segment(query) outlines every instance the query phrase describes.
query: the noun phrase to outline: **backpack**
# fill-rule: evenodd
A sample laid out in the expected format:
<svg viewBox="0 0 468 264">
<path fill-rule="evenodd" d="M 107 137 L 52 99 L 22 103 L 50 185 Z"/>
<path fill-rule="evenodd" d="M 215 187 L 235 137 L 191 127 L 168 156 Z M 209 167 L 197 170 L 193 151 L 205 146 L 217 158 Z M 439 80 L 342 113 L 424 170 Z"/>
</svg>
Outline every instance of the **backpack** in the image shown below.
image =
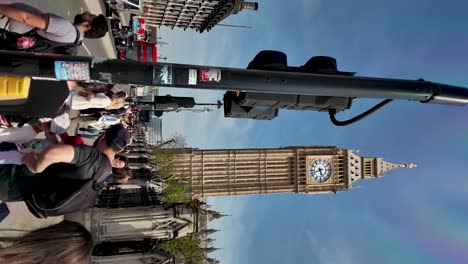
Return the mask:
<svg viewBox="0 0 468 264">
<path fill-rule="evenodd" d="M 111 173 L 105 174 L 103 169 L 108 166 L 99 166 L 95 175 L 90 179 L 82 180 L 62 178 L 40 177 L 37 181 L 33 183 L 31 188 L 27 191 L 23 193 L 23 198 L 30 212 L 38 218 L 46 218 L 50 216 L 57 216 L 79 211 L 94 207 L 101 189 L 103 182 Z M 95 178 L 97 174 L 101 177 Z"/>
<path fill-rule="evenodd" d="M 25 33 L 21 34 L 3 29 L 0 29 L 0 50 L 20 51 L 46 53 L 60 54 L 67 55 L 78 55 L 78 47 L 83 43 L 80 39 L 80 34 L 79 30 L 75 27 L 76 32 L 77 36 L 73 43 L 65 43 L 53 41 L 46 38 L 38 34 L 37 30 L 39 29 L 35 28 Z"/>
</svg>

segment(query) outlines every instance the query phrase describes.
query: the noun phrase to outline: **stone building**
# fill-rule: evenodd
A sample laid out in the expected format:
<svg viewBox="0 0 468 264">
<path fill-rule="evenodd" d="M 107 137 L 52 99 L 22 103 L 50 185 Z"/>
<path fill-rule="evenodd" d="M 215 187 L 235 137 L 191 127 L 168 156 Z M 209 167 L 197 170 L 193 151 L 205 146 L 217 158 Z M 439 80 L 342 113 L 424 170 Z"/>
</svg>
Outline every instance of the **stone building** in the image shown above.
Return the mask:
<svg viewBox="0 0 468 264">
<path fill-rule="evenodd" d="M 96 244 L 92 259 L 92 264 L 109 263 L 115 263 L 112 261 L 124 261 L 123 263 L 146 263 L 165 264 L 174 257 L 158 250 L 158 243 L 162 240 L 172 239 L 198 233 L 205 247 L 212 240 L 207 237 L 216 230 L 207 229 L 208 223 L 223 216 L 219 213 L 208 209 L 204 206 L 194 207 L 188 204 L 182 204 L 170 206 L 164 204 L 144 205 L 143 201 L 141 205 L 132 203 L 128 204 L 122 203 L 117 206 L 99 208 L 103 203 L 83 214 L 88 218 L 86 222 L 94 236 Z M 134 189 L 126 189 L 131 193 L 136 193 Z"/>
<path fill-rule="evenodd" d="M 193 233 L 199 233 L 202 240 L 202 247 L 210 251 L 209 245 L 211 240 L 208 236 L 214 231 L 207 228 L 208 223 L 223 216 L 219 213 L 209 209 L 205 201 L 186 204 L 167 205 L 161 202 L 162 181 L 156 176 L 154 168 L 146 159 L 150 157 L 151 148 L 145 143 L 144 133 L 137 128 L 133 136 L 133 143 L 126 148 L 134 176 L 127 184 L 117 186 L 109 185 L 102 190 L 97 203 L 95 207 L 81 212 L 66 215 L 66 219 L 82 223 L 93 235 L 95 242 L 95 246 L 91 262 L 93 264 L 115 263 L 138 264 L 144 263 L 161 264 L 174 263 L 174 257 L 158 249 L 158 243 L 164 240 L 187 236 Z"/>
<path fill-rule="evenodd" d="M 227 17 L 232 14 L 236 14 L 243 10 L 258 10 L 258 3 L 252 2 L 246 2 L 243 0 L 144 0 L 143 12 L 139 17 L 144 18 L 147 25 L 155 27 L 167 26 L 173 28 L 177 27 L 185 29 L 194 29 L 200 33 L 211 30 L 214 26 Z"/>
<path fill-rule="evenodd" d="M 186 236 L 195 233 L 199 233 L 202 240 L 202 246 L 208 246 L 212 240 L 208 237 L 216 230 L 206 228 L 210 222 L 223 216 L 219 213 L 211 210 L 204 204 L 199 205 L 185 204 L 169 205 L 160 202 L 160 194 L 151 187 L 145 187 L 125 189 L 119 188 L 111 188 L 102 191 L 97 205 L 93 208 L 79 213 L 68 214 L 65 219 L 83 223 L 91 232 L 95 240 L 95 246 L 91 263 L 95 264 L 119 262 L 133 264 L 150 263 L 159 264 L 172 263 L 173 257 L 159 250 L 157 245 L 163 240 L 172 239 Z"/>
<path fill-rule="evenodd" d="M 225 149 L 215 150 L 181 149 L 175 156 L 176 171 L 182 175 L 189 175 L 193 197 L 202 197 L 256 194 L 287 193 L 313 194 L 320 193 L 334 193 L 351 188 L 358 180 L 381 177 L 388 171 L 397 168 L 414 168 L 414 164 L 399 165 L 387 162 L 380 158 L 357 156 L 353 151 L 334 147 L 322 147 L 292 147 L 273 149 Z"/>
</svg>

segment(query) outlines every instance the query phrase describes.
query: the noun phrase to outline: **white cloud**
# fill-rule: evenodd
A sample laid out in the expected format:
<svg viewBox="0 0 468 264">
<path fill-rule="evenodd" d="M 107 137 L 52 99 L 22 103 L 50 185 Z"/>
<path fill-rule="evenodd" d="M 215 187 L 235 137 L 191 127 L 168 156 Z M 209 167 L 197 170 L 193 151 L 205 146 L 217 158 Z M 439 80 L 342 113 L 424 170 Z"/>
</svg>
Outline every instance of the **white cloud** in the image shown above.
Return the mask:
<svg viewBox="0 0 468 264">
<path fill-rule="evenodd" d="M 186 136 L 188 145 L 192 147 L 206 148 L 240 147 L 244 146 L 248 138 L 244 136 L 252 128 L 254 123 L 248 120 L 241 120 L 224 118 L 223 109 L 216 109 L 216 107 L 210 107 L 215 111 L 207 113 L 192 113 L 188 112 L 178 113 L 165 113 L 162 118 L 163 120 L 163 137 L 167 137 L 176 132 L 180 133 Z M 169 45 L 160 47 L 160 53 L 168 57 L 170 62 L 204 65 L 231 67 L 240 67 L 241 62 L 239 56 L 232 56 L 231 50 L 233 49 L 233 36 L 228 32 L 215 29 L 213 31 L 201 34 L 194 32 L 184 32 L 180 30 L 173 31 L 161 30 L 159 35 L 169 39 Z M 213 103 L 222 99 L 224 91 L 205 91 L 189 89 L 182 89 L 162 88 L 160 93 L 161 95 L 170 94 L 174 96 L 187 96 L 194 97 L 196 102 L 201 103 Z"/>
<path fill-rule="evenodd" d="M 166 138 L 176 132 L 180 133 L 186 137 L 188 146 L 200 148 L 212 148 L 245 147 L 248 138 L 245 136 L 253 126 L 254 122 L 252 120 L 232 119 L 224 117 L 223 109 L 216 109 L 216 107 L 210 107 L 215 111 L 206 113 L 193 113 L 189 112 L 173 113 L 165 113 L 162 118 L 163 120 L 163 137 Z M 211 95 L 199 96 L 203 93 L 193 93 L 192 91 L 180 90 L 183 92 L 173 93 L 171 91 L 171 95 L 178 96 L 194 96 L 196 101 L 202 103 L 216 102 L 216 100 L 221 99 L 222 95 L 215 93 Z"/>
<path fill-rule="evenodd" d="M 311 230 L 306 230 L 305 233 L 307 237 L 307 240 L 310 245 L 310 251 L 318 258 L 317 263 L 326 264 L 347 264 L 358 263 L 355 261 L 353 259 L 350 245 L 347 244 L 344 239 L 337 238 L 332 241 L 324 241 L 323 239 L 319 240 L 319 239 Z M 338 235 L 333 237 L 339 237 Z"/>
<path fill-rule="evenodd" d="M 320 6 L 322 1 L 320 0 L 303 0 L 301 4 L 301 10 L 300 8 L 301 14 L 299 17 L 304 18 L 316 18 L 320 13 Z"/>
<path fill-rule="evenodd" d="M 213 209 L 225 214 L 229 215 L 213 222 L 208 226 L 211 228 L 221 230 L 220 232 L 214 234 L 212 238 L 216 239 L 216 247 L 222 248 L 209 256 L 221 260 L 226 264 L 234 263 L 238 263 L 239 256 L 238 252 L 242 251 L 242 247 L 249 246 L 250 240 L 246 241 L 245 236 L 246 233 L 251 233 L 255 227 L 245 221 L 246 217 L 246 213 L 245 209 L 249 202 L 249 197 L 243 196 L 237 197 L 223 197 L 211 198 L 208 200 L 208 204 L 213 205 Z"/>
</svg>

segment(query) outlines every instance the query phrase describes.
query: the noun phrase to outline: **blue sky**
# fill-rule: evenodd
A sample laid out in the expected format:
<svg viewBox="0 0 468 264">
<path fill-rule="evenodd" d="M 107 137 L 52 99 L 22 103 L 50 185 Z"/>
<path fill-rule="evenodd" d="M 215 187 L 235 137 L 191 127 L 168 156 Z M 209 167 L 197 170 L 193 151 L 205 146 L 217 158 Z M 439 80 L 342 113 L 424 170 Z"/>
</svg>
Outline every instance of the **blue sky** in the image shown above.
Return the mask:
<svg viewBox="0 0 468 264">
<path fill-rule="evenodd" d="M 276 195 L 225 197 L 208 200 L 218 210 L 230 215 L 213 223 L 211 227 L 223 230 L 212 236 L 217 239 L 213 246 L 224 248 L 212 255 L 227 263 L 468 263 L 468 212 L 465 208 L 468 203 L 468 179 L 466 171 L 468 156 L 468 107 L 420 104 L 416 102 L 394 102 L 362 121 L 347 127 L 334 127 L 325 113 L 282 111 L 273 121 L 261 121 L 225 119 L 221 110 L 205 114 L 169 114 L 164 116 L 164 137 L 178 131 L 185 135 L 190 146 L 200 148 L 281 147 L 299 145 L 329 145 L 360 150 L 361 155 L 382 157 L 390 162 L 419 164 L 417 169 L 393 171 L 387 177 L 361 182 L 362 188 L 333 195 Z M 161 47 L 159 52 L 172 62 L 245 68 L 258 51 L 265 49 L 281 50 L 287 54 L 289 65 L 301 65 L 313 55 L 326 55 L 335 57 L 341 70 L 356 71 L 358 75 L 413 79 L 423 78 L 427 80 L 468 87 L 468 2 L 460 0 L 446 1 L 361 0 L 349 1 L 328 0 L 286 1 L 259 1 L 259 10 L 255 12 L 244 11 L 226 20 L 225 24 L 248 25 L 253 29 L 237 29 L 218 27 L 207 33 L 163 29 L 158 33 L 171 45 Z M 198 102 L 207 102 L 222 98 L 222 92 L 207 92 L 165 89 L 162 94 L 193 95 Z M 342 119 L 354 115 L 379 101 L 367 99 L 355 101 L 351 111 L 339 114 Z"/>
</svg>

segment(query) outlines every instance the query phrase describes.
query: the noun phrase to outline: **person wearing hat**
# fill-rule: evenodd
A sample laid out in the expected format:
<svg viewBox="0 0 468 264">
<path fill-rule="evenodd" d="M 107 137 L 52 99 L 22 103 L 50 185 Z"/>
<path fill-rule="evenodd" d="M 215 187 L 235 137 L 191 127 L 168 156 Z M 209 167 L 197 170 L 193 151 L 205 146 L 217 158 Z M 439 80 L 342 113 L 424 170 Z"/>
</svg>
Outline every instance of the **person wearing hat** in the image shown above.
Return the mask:
<svg viewBox="0 0 468 264">
<path fill-rule="evenodd" d="M 122 125 L 118 124 L 108 128 L 95 142 L 93 146 L 57 144 L 49 146 L 39 153 L 28 153 L 23 156 L 22 165 L 5 164 L 0 166 L 0 200 L 5 201 L 18 201 L 23 199 L 24 194 L 33 190 L 36 182 L 43 178 L 60 178 L 74 180 L 88 180 L 92 178 L 104 180 L 112 171 L 112 163 L 116 154 L 122 150 L 126 146 L 131 143 L 131 138 L 129 133 Z M 64 186 L 56 186 L 56 188 L 64 188 Z"/>
</svg>

